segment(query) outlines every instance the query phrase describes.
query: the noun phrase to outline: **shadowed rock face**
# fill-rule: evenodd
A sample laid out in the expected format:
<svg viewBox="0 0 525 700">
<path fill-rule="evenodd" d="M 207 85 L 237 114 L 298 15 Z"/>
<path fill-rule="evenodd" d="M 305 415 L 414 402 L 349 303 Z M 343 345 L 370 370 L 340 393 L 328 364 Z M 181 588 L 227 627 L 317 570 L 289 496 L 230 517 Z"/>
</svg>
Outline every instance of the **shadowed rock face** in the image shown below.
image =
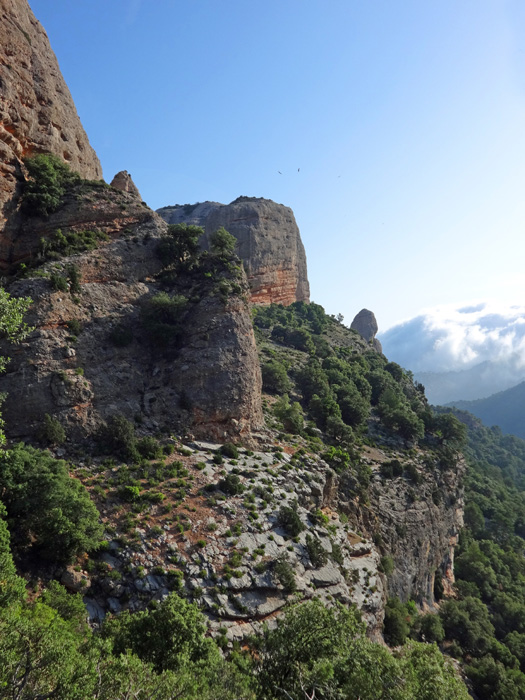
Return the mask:
<svg viewBox="0 0 525 700">
<path fill-rule="evenodd" d="M 57 155 L 85 178 L 99 180 L 102 176 L 102 170 L 97 157 L 89 142 L 77 114 L 73 100 L 61 74 L 57 60 L 50 46 L 46 32 L 35 18 L 26 0 L 0 0 L 0 230 L 4 228 L 6 221 L 16 206 L 16 197 L 22 177 L 21 160 L 26 156 L 45 152 Z"/>
<path fill-rule="evenodd" d="M 224 227 L 238 240 L 237 252 L 243 261 L 250 286 L 252 303 L 264 305 L 272 303 L 290 304 L 296 301 L 309 301 L 309 287 L 305 252 L 294 216 L 291 209 L 267 199 L 259 198 L 240 197 L 228 206 L 212 202 L 162 208 L 157 211 L 168 223 L 185 223 L 202 226 L 205 231 L 204 246 L 208 247 L 209 236 L 220 227 Z"/>
<path fill-rule="evenodd" d="M 378 331 L 378 325 L 374 313 L 366 309 L 362 309 L 355 317 L 352 322 L 350 328 L 358 332 L 367 342 L 372 343 L 375 350 L 382 353 L 382 347 L 380 341 L 374 337 Z"/>
</svg>

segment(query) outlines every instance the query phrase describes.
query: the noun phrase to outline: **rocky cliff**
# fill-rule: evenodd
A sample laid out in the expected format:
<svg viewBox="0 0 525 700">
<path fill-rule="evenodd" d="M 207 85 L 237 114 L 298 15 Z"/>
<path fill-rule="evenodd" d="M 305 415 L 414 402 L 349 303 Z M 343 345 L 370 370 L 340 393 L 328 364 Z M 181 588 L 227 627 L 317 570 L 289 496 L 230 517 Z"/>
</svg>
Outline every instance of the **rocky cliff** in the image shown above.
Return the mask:
<svg viewBox="0 0 525 700">
<path fill-rule="evenodd" d="M 155 249 L 167 225 L 133 195 L 110 188 L 79 185 L 59 210 L 44 221 L 28 221 L 25 240 L 45 234 L 47 254 L 9 287 L 13 295 L 29 295 L 34 301 L 27 321 L 36 328 L 29 338 L 13 352 L 8 372 L 0 381 L 3 391 L 9 393 L 3 410 L 13 438 L 36 438 L 46 413 L 60 420 L 70 438 L 80 439 L 94 432 L 104 419 L 117 414 L 139 422 L 145 430 L 192 430 L 196 434 L 217 439 L 246 438 L 261 425 L 260 373 L 248 306 L 246 280 L 241 270 L 237 271 L 236 294 L 224 297 L 230 275 L 214 268 L 208 275 L 181 276 L 171 287 L 157 278 L 162 266 Z M 187 303 L 180 324 L 183 340 L 173 346 L 152 342 L 141 314 L 145 303 L 161 291 L 169 295 L 186 294 Z M 66 240 L 84 240 L 87 231 L 98 237 L 96 248 L 63 257 L 52 247 Z"/>
<path fill-rule="evenodd" d="M 44 152 L 58 155 L 85 178 L 98 179 L 102 177 L 102 170 L 97 157 L 90 144 L 78 117 L 72 98 L 60 72 L 58 64 L 45 31 L 35 18 L 26 0 L 0 0 L 0 231 L 16 208 L 16 202 L 23 176 L 21 162 L 25 156 Z"/>
<path fill-rule="evenodd" d="M 203 245 L 207 246 L 209 235 L 222 226 L 237 238 L 237 254 L 243 261 L 250 286 L 252 302 L 256 304 L 280 303 L 286 305 L 298 301 L 309 301 L 309 287 L 305 252 L 292 210 L 273 201 L 261 198 L 240 197 L 228 205 L 211 202 L 162 208 L 157 211 L 169 224 L 184 223 L 202 226 L 206 232 Z"/>
</svg>

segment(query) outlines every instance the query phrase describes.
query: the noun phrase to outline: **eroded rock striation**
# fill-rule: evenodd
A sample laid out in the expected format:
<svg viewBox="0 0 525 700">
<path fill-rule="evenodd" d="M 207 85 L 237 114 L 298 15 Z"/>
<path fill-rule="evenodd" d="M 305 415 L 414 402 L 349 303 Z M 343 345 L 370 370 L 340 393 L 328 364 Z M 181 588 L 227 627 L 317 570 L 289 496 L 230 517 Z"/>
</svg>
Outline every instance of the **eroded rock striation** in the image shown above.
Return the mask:
<svg viewBox="0 0 525 700">
<path fill-rule="evenodd" d="M 61 74 L 57 60 L 50 46 L 46 32 L 35 18 L 26 0 L 0 0 L 0 230 L 4 228 L 5 223 L 16 207 L 16 202 L 23 176 L 21 162 L 25 156 L 41 153 L 52 153 L 60 157 L 85 178 L 99 179 L 103 176 L 101 166 L 82 126 L 69 90 Z"/>
<path fill-rule="evenodd" d="M 306 258 L 298 227 L 291 209 L 264 198 L 240 197 L 228 205 L 211 202 L 162 208 L 157 211 L 168 223 L 185 223 L 202 226 L 205 231 L 203 246 L 208 247 L 209 236 L 221 226 L 237 238 L 237 253 L 244 263 L 250 287 L 252 303 L 261 304 L 279 303 L 287 305 L 296 301 L 309 301 L 309 288 Z"/>
</svg>

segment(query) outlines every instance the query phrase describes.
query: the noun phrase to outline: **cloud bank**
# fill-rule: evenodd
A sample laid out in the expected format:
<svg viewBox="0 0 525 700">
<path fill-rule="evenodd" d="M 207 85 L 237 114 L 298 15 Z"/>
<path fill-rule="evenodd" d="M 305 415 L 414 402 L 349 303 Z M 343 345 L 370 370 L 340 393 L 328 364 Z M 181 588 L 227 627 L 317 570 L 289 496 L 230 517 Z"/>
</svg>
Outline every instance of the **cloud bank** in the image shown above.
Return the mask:
<svg viewBox="0 0 525 700">
<path fill-rule="evenodd" d="M 477 304 L 457 307 L 445 306 L 429 309 L 412 319 L 396 325 L 379 335 L 385 355 L 390 359 L 415 372 L 445 372 L 467 370 L 484 362 L 488 362 L 503 366 L 520 376 L 525 375 L 525 306 L 504 306 L 494 303 L 482 302 Z"/>
</svg>

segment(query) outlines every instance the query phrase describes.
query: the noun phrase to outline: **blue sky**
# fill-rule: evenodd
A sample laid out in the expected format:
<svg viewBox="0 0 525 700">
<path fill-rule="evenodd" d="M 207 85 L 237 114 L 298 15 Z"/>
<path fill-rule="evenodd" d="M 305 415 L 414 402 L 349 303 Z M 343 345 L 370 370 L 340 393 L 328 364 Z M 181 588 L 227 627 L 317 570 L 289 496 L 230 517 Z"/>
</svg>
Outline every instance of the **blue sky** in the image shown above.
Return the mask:
<svg viewBox="0 0 525 700">
<path fill-rule="evenodd" d="M 212 200 L 228 202 L 242 194 L 267 197 L 293 208 L 307 252 L 312 298 L 332 313 L 343 313 L 348 323 L 363 306 L 375 312 L 381 330 L 437 305 L 493 301 L 501 304 L 521 303 L 525 295 L 525 196 L 525 4 L 519 0 L 244 0 L 30 0 L 31 7 L 47 31 L 83 123 L 109 180 L 121 168 L 130 171 L 146 202 L 154 208 L 170 204 Z"/>
</svg>

